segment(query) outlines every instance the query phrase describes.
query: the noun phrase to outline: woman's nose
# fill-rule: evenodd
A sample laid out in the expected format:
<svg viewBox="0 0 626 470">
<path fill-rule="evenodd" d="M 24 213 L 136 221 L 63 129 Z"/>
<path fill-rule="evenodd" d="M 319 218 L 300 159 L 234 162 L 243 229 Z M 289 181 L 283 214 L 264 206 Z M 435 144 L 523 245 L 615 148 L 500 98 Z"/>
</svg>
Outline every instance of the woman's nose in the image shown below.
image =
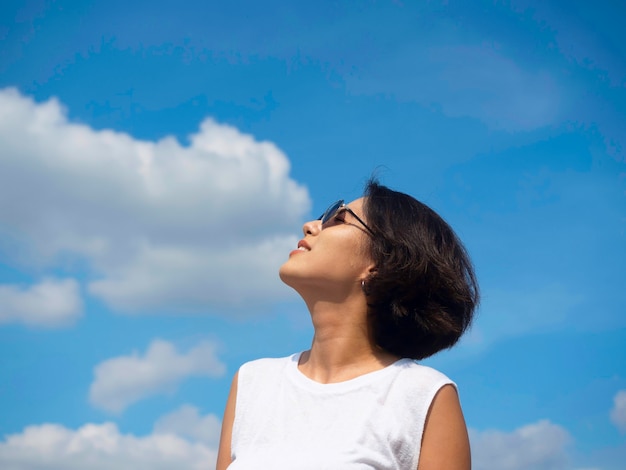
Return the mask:
<svg viewBox="0 0 626 470">
<path fill-rule="evenodd" d="M 303 232 L 305 236 L 310 234 L 311 235 L 315 235 L 320 232 L 322 228 L 322 224 L 320 220 L 313 220 L 306 222 L 303 226 Z"/>
</svg>

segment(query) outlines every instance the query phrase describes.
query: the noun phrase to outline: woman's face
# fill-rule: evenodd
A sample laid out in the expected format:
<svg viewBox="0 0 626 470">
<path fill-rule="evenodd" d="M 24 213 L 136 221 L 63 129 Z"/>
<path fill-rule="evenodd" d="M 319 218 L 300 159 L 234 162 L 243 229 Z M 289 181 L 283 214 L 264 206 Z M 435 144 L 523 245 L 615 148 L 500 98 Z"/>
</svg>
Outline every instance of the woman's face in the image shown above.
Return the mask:
<svg viewBox="0 0 626 470">
<path fill-rule="evenodd" d="M 303 227 L 304 238 L 298 243 L 298 247 L 291 252 L 288 260 L 280 267 L 279 275 L 284 282 L 298 291 L 302 288 L 313 287 L 325 291 L 346 294 L 353 290 L 361 289 L 361 281 L 367 278 L 370 271 L 374 266 L 369 254 L 369 233 L 353 215 L 341 209 L 334 217 L 322 226 L 321 221 L 316 220 L 305 223 Z M 363 197 L 346 205 L 367 223 L 363 213 Z"/>
</svg>

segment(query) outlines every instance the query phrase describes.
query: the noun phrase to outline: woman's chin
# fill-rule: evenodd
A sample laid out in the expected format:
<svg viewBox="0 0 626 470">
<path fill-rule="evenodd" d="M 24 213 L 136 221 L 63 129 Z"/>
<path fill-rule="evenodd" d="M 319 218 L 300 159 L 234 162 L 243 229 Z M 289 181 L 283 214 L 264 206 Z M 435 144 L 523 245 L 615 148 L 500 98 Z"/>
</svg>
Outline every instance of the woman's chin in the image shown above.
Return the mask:
<svg viewBox="0 0 626 470">
<path fill-rule="evenodd" d="M 291 287 L 290 280 L 293 276 L 288 266 L 289 261 L 287 261 L 280 266 L 279 271 L 279 275 L 280 279 L 287 285 Z"/>
<path fill-rule="evenodd" d="M 288 286 L 295 290 L 299 293 L 301 293 L 302 289 L 306 289 L 306 285 L 310 284 L 310 279 L 304 275 L 300 270 L 294 269 L 294 267 L 289 265 L 288 261 L 282 265 L 279 270 L 279 276 L 283 283 Z"/>
</svg>

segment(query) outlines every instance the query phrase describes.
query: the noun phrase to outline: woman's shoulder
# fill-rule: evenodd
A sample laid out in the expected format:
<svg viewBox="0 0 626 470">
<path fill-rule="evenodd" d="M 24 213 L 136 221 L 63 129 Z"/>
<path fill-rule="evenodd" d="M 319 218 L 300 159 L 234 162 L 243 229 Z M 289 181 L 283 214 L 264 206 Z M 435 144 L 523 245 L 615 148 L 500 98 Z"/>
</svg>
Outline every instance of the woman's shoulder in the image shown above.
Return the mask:
<svg viewBox="0 0 626 470">
<path fill-rule="evenodd" d="M 414 360 L 410 359 L 403 359 L 396 364 L 401 368 L 400 376 L 403 377 L 406 382 L 425 385 L 437 389 L 445 385 L 450 384 L 456 387 L 456 384 L 445 374 L 438 370 L 428 366 L 420 364 Z"/>
<path fill-rule="evenodd" d="M 273 358 L 260 358 L 246 362 L 239 368 L 239 375 L 244 374 L 253 374 L 264 373 L 279 372 L 283 370 L 295 361 L 296 363 L 300 353 L 296 353 L 289 356 Z"/>
</svg>

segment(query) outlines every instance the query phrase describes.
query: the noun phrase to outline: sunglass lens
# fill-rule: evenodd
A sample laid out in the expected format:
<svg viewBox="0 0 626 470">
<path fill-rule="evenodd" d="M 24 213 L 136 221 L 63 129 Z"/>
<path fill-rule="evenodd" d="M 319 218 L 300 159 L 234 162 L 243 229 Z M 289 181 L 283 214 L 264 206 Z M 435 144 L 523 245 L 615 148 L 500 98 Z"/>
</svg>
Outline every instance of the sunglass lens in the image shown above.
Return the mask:
<svg viewBox="0 0 626 470">
<path fill-rule="evenodd" d="M 319 219 L 322 223 L 323 224 L 327 222 L 334 216 L 337 211 L 342 205 L 343 204 L 343 200 L 339 200 L 330 206 L 323 214 Z"/>
</svg>

